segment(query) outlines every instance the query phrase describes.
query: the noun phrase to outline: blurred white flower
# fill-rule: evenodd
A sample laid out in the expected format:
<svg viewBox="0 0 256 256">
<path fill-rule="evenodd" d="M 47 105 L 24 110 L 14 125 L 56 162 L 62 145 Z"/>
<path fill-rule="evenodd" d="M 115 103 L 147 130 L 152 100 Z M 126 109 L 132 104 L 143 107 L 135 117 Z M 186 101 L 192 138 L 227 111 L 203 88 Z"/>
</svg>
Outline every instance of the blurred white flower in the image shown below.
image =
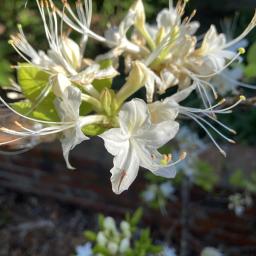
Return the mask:
<svg viewBox="0 0 256 256">
<path fill-rule="evenodd" d="M 116 254 L 118 250 L 118 244 L 114 242 L 110 241 L 107 246 L 107 248 L 112 255 L 116 255 Z"/>
<path fill-rule="evenodd" d="M 174 248 L 167 246 L 164 247 L 163 256 L 177 256 L 176 251 Z"/>
<path fill-rule="evenodd" d="M 99 245 L 104 247 L 107 243 L 107 239 L 103 232 L 101 230 L 97 235 L 97 239 L 96 237 L 97 242 Z"/>
<path fill-rule="evenodd" d="M 124 253 L 128 250 L 130 249 L 130 240 L 128 238 L 124 238 L 120 243 L 119 249 L 120 253 Z"/>
<path fill-rule="evenodd" d="M 111 217 L 106 217 L 104 220 L 104 224 L 103 224 L 105 229 L 108 230 L 115 232 L 116 232 L 117 228 L 116 230 L 116 225 L 115 220 Z"/>
<path fill-rule="evenodd" d="M 201 256 L 224 256 L 224 254 L 217 249 L 213 247 L 206 247 L 206 249 L 205 247 L 201 253 Z"/>
<path fill-rule="evenodd" d="M 159 186 L 161 193 L 162 193 L 164 197 L 169 198 L 170 198 L 170 196 L 174 193 L 175 189 L 169 181 L 165 182 L 159 185 L 161 186 Z"/>
<path fill-rule="evenodd" d="M 92 244 L 91 243 L 87 243 L 84 245 L 80 245 L 76 247 L 76 256 L 93 256 L 92 248 Z"/>
</svg>

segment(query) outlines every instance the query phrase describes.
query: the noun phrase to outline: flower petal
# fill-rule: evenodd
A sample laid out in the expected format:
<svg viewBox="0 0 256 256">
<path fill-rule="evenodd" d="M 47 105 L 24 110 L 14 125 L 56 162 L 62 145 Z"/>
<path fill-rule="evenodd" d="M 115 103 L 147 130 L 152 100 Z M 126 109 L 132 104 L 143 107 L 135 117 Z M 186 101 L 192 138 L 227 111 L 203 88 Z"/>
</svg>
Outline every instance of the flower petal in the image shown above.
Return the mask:
<svg viewBox="0 0 256 256">
<path fill-rule="evenodd" d="M 121 148 L 125 147 L 125 148 L 129 145 L 125 143 L 128 143 L 128 141 L 122 133 L 120 128 L 113 128 L 109 130 L 98 136 L 104 140 L 104 144 L 106 148 L 109 153 L 115 156 L 119 153 Z"/>
<path fill-rule="evenodd" d="M 139 160 L 137 156 L 135 151 L 133 151 L 130 146 L 128 149 L 122 149 L 119 153 L 114 159 L 114 166 L 110 171 L 112 175 L 111 177 L 112 187 L 113 192 L 117 194 L 121 194 L 124 191 L 128 189 L 133 182 L 137 176 L 139 168 Z"/>
<path fill-rule="evenodd" d="M 149 113 L 146 103 L 142 100 L 138 99 L 133 99 L 133 100 L 129 102 L 124 104 L 119 114 L 119 118 L 120 126 L 124 134 L 135 134 L 137 130 L 146 126 L 150 126 Z"/>
<path fill-rule="evenodd" d="M 161 147 L 167 143 L 172 139 L 174 138 L 177 133 L 179 129 L 179 123 L 176 122 L 171 120 L 172 121 L 168 121 L 162 122 L 158 124 L 153 125 L 150 129 L 144 131 L 139 140 L 143 141 L 143 143 L 149 147 L 152 147 L 157 149 Z"/>
<path fill-rule="evenodd" d="M 74 169 L 73 165 L 72 167 L 69 161 L 69 154 L 71 150 L 75 148 L 75 146 L 76 146 L 82 142 L 89 139 L 89 138 L 84 135 L 79 126 L 73 128 L 71 128 L 63 133 L 64 137 L 61 141 L 63 151 L 63 155 L 67 165 L 68 169 Z"/>
</svg>

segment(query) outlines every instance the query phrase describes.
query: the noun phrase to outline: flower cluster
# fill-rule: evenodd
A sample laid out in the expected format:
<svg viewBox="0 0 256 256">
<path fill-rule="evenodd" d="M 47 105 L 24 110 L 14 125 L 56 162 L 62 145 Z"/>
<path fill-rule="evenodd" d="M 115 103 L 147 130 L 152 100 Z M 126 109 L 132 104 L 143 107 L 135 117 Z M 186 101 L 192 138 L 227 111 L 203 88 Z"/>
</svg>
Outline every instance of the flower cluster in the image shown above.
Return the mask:
<svg viewBox="0 0 256 256">
<path fill-rule="evenodd" d="M 186 157 L 186 152 L 180 152 L 178 159 L 174 160 L 172 154 L 163 155 L 157 150 L 177 136 L 180 126 L 180 118 L 185 116 L 196 122 L 209 136 L 221 153 L 226 154 L 214 138 L 213 131 L 231 143 L 234 141 L 221 132 L 219 128 L 234 133 L 234 131 L 218 120 L 216 114 L 229 114 L 231 109 L 245 99 L 242 95 L 232 106 L 221 108 L 225 100 L 213 103 L 222 89 L 216 82 L 216 78 L 236 61 L 246 51 L 242 48 L 232 49 L 256 26 L 256 14 L 242 35 L 230 41 L 212 25 L 201 40 L 195 35 L 199 27 L 199 22 L 193 21 L 196 11 L 189 16 L 185 16 L 186 0 L 179 0 L 175 8 L 170 0 L 168 8 L 163 10 L 156 16 L 156 24 L 151 25 L 147 23 L 144 7 L 141 0 L 136 0 L 118 26 L 111 26 L 102 37 L 90 29 L 92 17 L 92 0 L 77 1 L 75 11 L 67 0 L 63 0 L 63 8 L 57 7 L 52 0 L 36 0 L 49 46 L 47 51 L 37 50 L 29 43 L 21 26 L 18 26 L 18 33 L 11 37 L 10 43 L 25 62 L 17 65 L 18 83 L 25 100 L 9 105 L 3 98 L 1 102 L 18 116 L 36 124 L 40 124 L 38 128 L 30 128 L 16 121 L 11 128 L 4 126 L 0 131 L 15 137 L 0 144 L 4 145 L 33 138 L 52 135 L 59 139 L 62 145 L 64 157 L 68 168 L 73 168 L 69 161 L 69 153 L 77 145 L 93 136 L 98 136 L 103 139 L 108 152 L 114 156 L 114 166 L 111 170 L 112 189 L 117 195 L 127 190 L 136 178 L 140 166 L 146 168 L 156 175 L 171 178 L 176 174 L 174 166 Z M 89 39 L 94 40 L 110 48 L 108 52 L 91 59 L 86 58 L 86 47 Z M 113 79 L 120 74 L 118 66 L 120 58 L 125 59 L 125 73 L 126 81 L 117 92 L 112 89 Z M 193 97 L 201 100 L 203 107 L 195 108 L 181 104 L 189 97 Z M 134 94 L 142 88 L 146 90 L 145 99 L 134 98 Z M 75 42 L 71 37 L 70 30 L 81 36 L 79 43 Z"/>
<path fill-rule="evenodd" d="M 77 256 L 93 256 L 91 255 L 100 256 L 125 256 L 140 255 L 144 256 L 148 255 L 152 255 L 159 256 L 157 255 L 170 256 L 174 254 L 167 254 L 167 247 L 163 249 L 163 246 L 154 245 L 153 241 L 150 236 L 150 233 L 148 229 L 141 229 L 137 226 L 142 216 L 142 212 L 140 208 L 131 216 L 128 214 L 126 218 L 120 222 L 120 225 L 117 225 L 117 221 L 111 217 L 105 217 L 102 215 L 100 215 L 99 220 L 99 230 L 96 232 L 89 230 L 85 231 L 85 236 L 88 241 L 85 245 L 76 247 Z"/>
</svg>

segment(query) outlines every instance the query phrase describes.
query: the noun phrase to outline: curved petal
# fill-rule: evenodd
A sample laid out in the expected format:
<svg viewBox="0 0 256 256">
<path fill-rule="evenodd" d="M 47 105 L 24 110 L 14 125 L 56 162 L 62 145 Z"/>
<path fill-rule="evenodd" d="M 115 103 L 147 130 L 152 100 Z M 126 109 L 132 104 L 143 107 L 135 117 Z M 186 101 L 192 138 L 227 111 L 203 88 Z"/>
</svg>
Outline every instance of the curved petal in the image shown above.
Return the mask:
<svg viewBox="0 0 256 256">
<path fill-rule="evenodd" d="M 60 140 L 62 145 L 64 159 L 65 159 L 68 169 L 74 169 L 74 167 L 70 164 L 69 159 L 69 155 L 70 151 L 74 149 L 75 147 L 76 146 L 84 141 L 90 139 L 84 135 L 79 126 L 76 127 L 72 128 L 64 132 L 64 138 Z"/>
<path fill-rule="evenodd" d="M 153 125 L 150 129 L 144 131 L 141 135 L 139 139 L 143 141 L 143 143 L 149 147 L 152 147 L 157 149 L 161 147 L 167 143 L 176 136 L 177 133 L 179 129 L 179 123 L 175 122 L 177 121 L 168 121 L 162 122 L 158 124 Z"/>
<path fill-rule="evenodd" d="M 179 91 L 170 97 L 165 100 L 166 101 L 168 101 L 168 99 L 171 99 L 178 103 L 184 100 L 196 89 L 196 85 L 194 84 L 193 84 L 191 86 L 187 88 L 180 91 Z"/>
<path fill-rule="evenodd" d="M 113 128 L 109 130 L 98 136 L 100 137 L 104 140 L 104 144 L 106 148 L 109 153 L 115 156 L 120 152 L 121 148 L 125 147 L 125 148 L 127 147 L 129 142 L 128 141 L 122 133 L 120 128 Z"/>
<path fill-rule="evenodd" d="M 129 102 L 124 104 L 119 114 L 119 118 L 120 126 L 124 134 L 135 134 L 138 129 L 145 127 L 150 125 L 149 114 L 149 112 L 146 104 L 143 100 L 137 99 L 133 99 L 133 100 Z"/>
<path fill-rule="evenodd" d="M 135 152 L 130 147 L 127 149 L 122 149 L 118 155 L 114 158 L 114 166 L 110 171 L 112 175 L 111 177 L 112 187 L 113 192 L 117 194 L 121 194 L 124 191 L 128 189 L 133 182 L 137 176 L 139 168 L 139 160 Z"/>
<path fill-rule="evenodd" d="M 165 102 L 164 102 L 157 101 L 153 103 L 148 105 L 151 117 L 151 120 L 153 124 L 161 123 L 162 122 L 176 119 L 178 114 L 178 109 L 171 107 Z"/>
</svg>

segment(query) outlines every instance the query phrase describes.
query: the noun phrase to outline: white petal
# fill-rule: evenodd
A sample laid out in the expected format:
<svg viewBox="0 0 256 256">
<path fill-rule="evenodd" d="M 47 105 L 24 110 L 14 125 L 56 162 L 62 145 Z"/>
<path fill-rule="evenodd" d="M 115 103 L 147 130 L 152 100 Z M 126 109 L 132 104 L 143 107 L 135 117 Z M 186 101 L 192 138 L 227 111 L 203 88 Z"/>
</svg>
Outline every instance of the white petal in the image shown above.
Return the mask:
<svg viewBox="0 0 256 256">
<path fill-rule="evenodd" d="M 100 137 L 104 140 L 104 144 L 106 148 L 109 153 L 115 156 L 120 152 L 121 148 L 127 148 L 129 144 L 129 142 L 122 133 L 120 128 L 114 128 L 107 131 L 100 135 L 98 136 Z"/>
<path fill-rule="evenodd" d="M 75 69 L 79 68 L 81 63 L 82 58 L 79 45 L 71 39 L 66 37 L 65 36 L 62 40 L 62 51 L 64 56 L 70 65 Z"/>
<path fill-rule="evenodd" d="M 120 126 L 124 134 L 135 134 L 137 130 L 143 127 L 148 126 L 149 126 L 149 112 L 146 104 L 143 100 L 137 99 L 133 99 L 133 100 L 129 102 L 124 104 L 119 114 L 119 118 Z"/>
<path fill-rule="evenodd" d="M 142 142 L 149 147 L 152 147 L 157 149 L 161 147 L 167 143 L 175 137 L 179 129 L 179 125 L 177 122 L 170 120 L 171 121 L 160 122 L 162 123 L 151 125 L 153 126 L 149 129 L 144 131 L 140 138 L 137 140 Z"/>
<path fill-rule="evenodd" d="M 79 111 L 81 103 L 81 93 L 79 89 L 72 86 L 70 86 L 65 89 L 62 99 L 57 99 L 56 102 L 56 108 L 58 111 L 59 115 L 62 120 L 63 121 L 68 122 L 73 121 L 77 121 L 79 118 Z"/>
<path fill-rule="evenodd" d="M 193 85 L 192 85 L 189 87 L 180 91 L 179 91 L 170 97 L 168 98 L 171 99 L 178 103 L 184 100 L 195 90 L 196 86 L 194 83 Z M 165 100 L 168 101 L 168 100 L 169 99 Z"/>
<path fill-rule="evenodd" d="M 69 79 L 64 75 L 60 73 L 58 73 L 55 80 L 54 79 L 53 87 L 53 91 L 56 96 L 62 98 L 64 94 L 65 89 L 70 86 L 71 86 L 71 83 Z"/>
<path fill-rule="evenodd" d="M 178 109 L 173 108 L 173 106 L 171 109 L 168 103 L 169 102 L 163 102 L 157 101 L 153 103 L 148 105 L 151 116 L 151 120 L 154 124 L 170 120 L 175 120 L 177 117 L 178 113 Z"/>
<path fill-rule="evenodd" d="M 119 155 L 114 158 L 114 166 L 111 170 L 111 175 L 112 189 L 114 193 L 119 194 L 128 189 L 133 182 L 137 176 L 139 168 L 139 161 L 137 156 L 135 152 L 130 148 L 127 150 L 128 149 L 122 150 L 120 151 Z"/>
<path fill-rule="evenodd" d="M 177 19 L 179 18 L 177 13 L 175 9 L 173 8 L 169 8 L 171 9 L 164 9 L 158 14 L 157 19 L 157 24 L 158 28 L 162 28 L 163 26 L 166 30 L 170 30 L 172 26 L 176 23 Z"/>
<path fill-rule="evenodd" d="M 65 159 L 67 166 L 70 169 L 74 169 L 74 167 L 72 167 L 69 161 L 69 154 L 71 150 L 75 148 L 75 146 L 76 146 L 82 142 L 89 139 L 89 138 L 84 135 L 79 126 L 76 127 L 72 128 L 64 132 L 64 137 L 61 141 L 63 151 L 63 155 Z"/>
</svg>

